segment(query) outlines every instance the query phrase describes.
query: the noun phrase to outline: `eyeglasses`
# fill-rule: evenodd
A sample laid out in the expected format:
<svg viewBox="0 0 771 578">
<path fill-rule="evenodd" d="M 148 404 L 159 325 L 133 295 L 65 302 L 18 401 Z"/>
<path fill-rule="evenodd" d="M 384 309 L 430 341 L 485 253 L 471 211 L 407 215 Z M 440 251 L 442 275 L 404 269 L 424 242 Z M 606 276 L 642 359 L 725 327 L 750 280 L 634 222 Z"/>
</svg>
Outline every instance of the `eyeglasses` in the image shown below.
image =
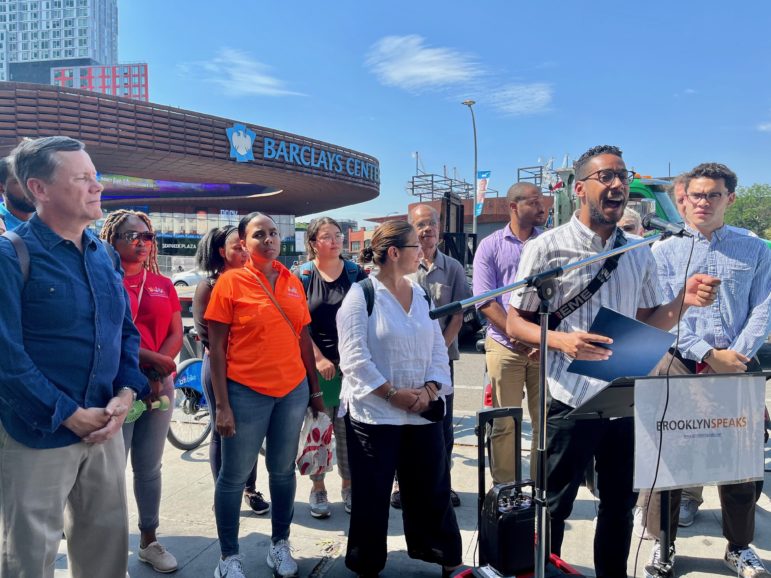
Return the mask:
<svg viewBox="0 0 771 578">
<path fill-rule="evenodd" d="M 686 195 L 689 200 L 694 203 L 698 203 L 705 200 L 710 203 L 718 201 L 722 198 L 723 194 L 722 192 L 696 193 L 686 192 Z"/>
<path fill-rule="evenodd" d="M 331 243 L 333 240 L 339 242 L 343 241 L 344 235 L 341 233 L 337 233 L 333 236 L 325 236 L 317 237 L 317 242 L 327 243 Z"/>
<path fill-rule="evenodd" d="M 413 244 L 415 245 L 405 245 L 397 246 L 397 248 L 418 248 L 422 247 L 418 244 Z"/>
<path fill-rule="evenodd" d="M 140 240 L 146 243 L 150 243 L 154 241 L 155 237 L 155 234 L 150 232 L 141 232 L 132 231 L 120 234 L 119 237 L 125 241 L 133 245 L 137 245 Z"/>
<path fill-rule="evenodd" d="M 579 180 L 583 181 L 591 179 L 594 179 L 607 186 L 612 184 L 616 177 L 622 184 L 626 184 L 633 180 L 635 175 L 634 171 L 623 170 L 619 171 L 615 171 L 611 169 L 601 169 Z"/>
</svg>

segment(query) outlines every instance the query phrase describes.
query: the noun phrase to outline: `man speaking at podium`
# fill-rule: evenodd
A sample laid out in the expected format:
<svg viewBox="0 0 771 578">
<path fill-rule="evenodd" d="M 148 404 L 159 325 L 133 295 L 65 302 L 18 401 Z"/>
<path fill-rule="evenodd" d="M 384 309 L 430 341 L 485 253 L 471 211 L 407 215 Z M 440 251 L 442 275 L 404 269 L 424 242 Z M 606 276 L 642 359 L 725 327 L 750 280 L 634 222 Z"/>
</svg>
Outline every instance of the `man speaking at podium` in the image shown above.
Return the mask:
<svg viewBox="0 0 771 578">
<path fill-rule="evenodd" d="M 547 499 L 551 520 L 551 552 L 560 555 L 566 520 L 569 516 L 586 466 L 595 458 L 600 498 L 594 547 L 595 572 L 598 578 L 625 578 L 632 531 L 634 438 L 632 418 L 580 420 L 564 419 L 565 415 L 604 388 L 607 382 L 566 371 L 572 359 L 601 361 L 609 358 L 609 351 L 595 344 L 610 343 L 610 338 L 586 332 L 602 305 L 666 331 L 674 325 L 683 300 L 684 307 L 709 305 L 714 299 L 718 279 L 707 275 L 694 275 L 671 302 L 664 305 L 657 278 L 656 263 L 648 246 L 622 254 L 608 276 L 605 262 L 570 271 L 558 279 L 550 306 L 551 313 L 579 294 L 592 294 L 572 310 L 548 336 L 549 355 L 545 369 L 552 399 L 547 418 Z M 626 240 L 617 223 L 622 218 L 629 194 L 629 183 L 633 175 L 626 167 L 618 147 L 604 145 L 587 150 L 575 163 L 575 192 L 582 205 L 571 221 L 532 240 L 524 250 L 517 275 L 519 279 L 587 258 L 624 244 Z M 511 298 L 506 330 L 510 337 L 537 347 L 540 335 L 537 319 L 538 297 L 534 292 L 514 291 Z M 593 294 L 586 289 L 595 277 L 604 281 Z"/>
<path fill-rule="evenodd" d="M 727 166 L 716 163 L 704 163 L 685 174 L 685 191 L 682 204 L 687 227 L 695 239 L 673 237 L 655 245 L 653 251 L 665 297 L 679 292 L 686 271 L 706 272 L 723 280 L 717 300 L 703 312 L 690 311 L 684 315 L 679 327 L 680 337 L 674 361 L 669 353 L 658 366 L 657 371 L 664 375 L 671 362 L 670 374 L 717 373 L 741 373 L 760 370 L 760 366 L 755 355 L 771 330 L 771 251 L 761 239 L 747 235 L 747 231 L 724 224 L 725 210 L 734 202 L 737 177 Z M 725 563 L 737 575 L 743 578 L 771 577 L 750 545 L 754 538 L 756 490 L 756 482 L 720 485 L 718 491 L 721 505 L 723 533 L 728 542 L 724 556 Z M 658 537 L 660 525 L 660 493 L 655 492 L 647 507 L 647 531 Z M 671 492 L 670 535 L 673 542 L 677 532 L 682 490 L 675 490 Z M 656 541 L 645 573 L 655 577 L 660 574 L 660 544 Z M 670 558 L 674 562 L 674 542 L 670 549 Z M 688 265 L 693 241 L 693 254 Z"/>
</svg>

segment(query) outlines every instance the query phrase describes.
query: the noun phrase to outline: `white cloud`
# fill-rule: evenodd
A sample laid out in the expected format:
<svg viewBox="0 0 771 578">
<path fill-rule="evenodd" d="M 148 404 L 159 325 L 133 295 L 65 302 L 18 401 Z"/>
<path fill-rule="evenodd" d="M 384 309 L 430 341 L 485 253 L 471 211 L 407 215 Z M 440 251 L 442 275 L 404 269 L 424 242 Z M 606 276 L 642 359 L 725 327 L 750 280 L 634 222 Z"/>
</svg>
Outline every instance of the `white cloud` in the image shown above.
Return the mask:
<svg viewBox="0 0 771 578">
<path fill-rule="evenodd" d="M 427 89 L 436 89 L 468 82 L 478 76 L 481 71 L 472 56 L 447 48 L 435 48 L 426 46 L 424 38 L 418 35 L 388 36 L 380 39 L 371 48 L 366 59 L 366 64 L 382 84 L 416 92 Z"/>
<path fill-rule="evenodd" d="M 684 91 L 684 94 L 690 95 L 695 94 L 698 92 L 694 89 L 690 88 L 686 88 Z"/>
<path fill-rule="evenodd" d="M 224 47 L 219 50 L 216 56 L 208 60 L 181 64 L 177 68 L 181 75 L 188 76 L 199 75 L 207 82 L 220 86 L 226 95 L 237 97 L 244 96 L 281 96 L 296 95 L 303 96 L 302 93 L 289 90 L 285 85 L 284 81 L 272 75 L 270 67 L 258 61 L 246 52 L 238 49 Z"/>
<path fill-rule="evenodd" d="M 763 132 L 771 132 L 771 122 L 765 122 L 757 125 L 757 130 Z"/>
<path fill-rule="evenodd" d="M 496 109 L 503 114 L 509 116 L 522 116 L 540 113 L 548 111 L 552 100 L 553 88 L 551 84 L 545 83 L 518 83 L 506 85 L 500 88 L 489 91 L 484 97 L 480 96 L 480 101 L 484 98 Z"/>
</svg>

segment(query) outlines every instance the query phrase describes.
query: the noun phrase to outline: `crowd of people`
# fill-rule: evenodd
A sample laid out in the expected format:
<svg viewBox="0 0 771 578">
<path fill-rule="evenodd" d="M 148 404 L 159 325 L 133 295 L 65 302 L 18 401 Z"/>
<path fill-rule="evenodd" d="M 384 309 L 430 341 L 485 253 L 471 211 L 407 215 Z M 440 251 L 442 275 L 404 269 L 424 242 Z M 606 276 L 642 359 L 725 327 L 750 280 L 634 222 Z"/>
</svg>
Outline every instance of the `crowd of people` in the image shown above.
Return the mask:
<svg viewBox="0 0 771 578">
<path fill-rule="evenodd" d="M 238 549 L 241 500 L 257 514 L 271 514 L 271 537 L 265 562 L 279 578 L 299 575 L 289 542 L 296 500 L 296 457 L 303 420 L 325 412 L 333 425 L 344 512 L 351 514 L 345 563 L 359 577 L 377 577 L 386 565 L 389 508 L 401 508 L 408 556 L 439 565 L 447 578 L 462 567 L 462 543 L 454 508 L 461 503 L 452 483 L 454 371 L 462 313 L 431 321 L 429 309 L 472 296 L 462 264 L 440 250 L 439 213 L 429 205 L 417 204 L 404 221 L 388 221 L 378 226 L 359 259 L 378 267 L 369 277 L 357 263 L 344 259 L 342 227 L 330 216 L 314 220 L 307 232 L 308 262 L 292 273 L 279 260 L 279 228 L 270 216 L 257 212 L 244 216 L 237 227 L 214 228 L 200 242 L 195 261 L 207 275 L 192 299 L 194 323 L 204 347 L 203 382 L 214 428 L 208 454 L 214 486 L 214 514 L 221 553 L 214 578 L 244 578 L 244 558 Z M 73 577 L 127 576 L 129 531 L 124 471 L 130 457 L 140 536 L 138 558 L 160 573 L 176 571 L 177 559 L 158 539 L 162 453 L 172 413 L 147 410 L 133 423 L 124 423 L 128 408 L 138 399 L 150 402 L 173 394 L 172 377 L 183 334 L 179 299 L 170 280 L 159 273 L 153 222 L 141 211 L 118 210 L 107 216 L 98 238 L 88 227 L 102 216 L 98 175 L 82 143 L 65 136 L 24 140 L 0 166 L 5 234 L 0 240 L 0 465 L 0 577 L 50 577 L 63 531 Z M 552 309 L 582 293 L 583 301 L 548 331 L 546 480 L 552 553 L 560 554 L 568 521 L 586 465 L 594 463 L 600 495 L 593 557 L 597 577 L 626 577 L 635 511 L 644 534 L 656 541 L 645 573 L 656 578 L 672 569 L 675 545 L 663 556 L 659 539 L 658 492 L 637 494 L 633 487 L 633 419 L 571 420 L 564 416 L 604 387 L 605 382 L 566 371 L 571 360 L 606 360 L 608 337 L 587 332 L 600 305 L 667 331 L 679 325 L 680 339 L 655 371 L 734 373 L 756 369 L 755 355 L 771 329 L 771 253 L 762 241 L 724 223 L 725 209 L 734 201 L 737 178 L 724 164 L 698 165 L 675 183 L 676 203 L 695 242 L 690 278 L 684 279 L 690 240 L 675 237 L 624 255 L 608 270 L 605 262 L 567 273 L 556 286 Z M 474 259 L 473 294 L 479 294 L 622 245 L 642 233 L 639 215 L 626 208 L 631 176 L 617 147 L 601 146 L 590 149 L 576 161 L 575 193 L 581 204 L 569 223 L 547 231 L 543 192 L 533 184 L 517 183 L 507 193 L 510 223 L 481 242 Z M 494 407 L 520 406 L 526 397 L 533 421 L 534 444 L 542 425 L 539 421 L 537 297 L 531 293 L 514 292 L 477 304 L 488 325 L 485 346 Z M 726 564 L 744 578 L 768 575 L 752 546 L 757 483 L 720 486 Z M 493 427 L 491 465 L 494 483 L 515 482 L 513 427 L 503 419 Z M 311 476 L 310 515 L 321 520 L 332 515 L 324 472 Z M 257 488 L 256 464 L 264 444 L 269 504 Z M 685 500 L 675 491 L 672 501 L 672 538 Z"/>
</svg>

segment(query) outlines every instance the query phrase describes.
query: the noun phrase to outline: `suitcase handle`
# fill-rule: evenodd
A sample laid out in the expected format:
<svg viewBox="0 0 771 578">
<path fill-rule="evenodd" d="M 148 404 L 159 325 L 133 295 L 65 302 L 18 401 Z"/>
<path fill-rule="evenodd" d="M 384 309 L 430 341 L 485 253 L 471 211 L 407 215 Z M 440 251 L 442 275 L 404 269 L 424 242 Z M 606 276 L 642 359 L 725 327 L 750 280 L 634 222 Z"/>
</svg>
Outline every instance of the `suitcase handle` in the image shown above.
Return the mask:
<svg viewBox="0 0 771 578">
<path fill-rule="evenodd" d="M 485 459 L 489 456 L 491 461 L 491 450 L 488 432 L 488 426 L 492 427 L 492 423 L 494 419 L 510 418 L 514 420 L 515 454 L 515 482 L 522 482 L 521 461 L 521 441 L 523 410 L 519 407 L 505 407 L 501 408 L 492 408 L 479 410 L 476 415 L 475 433 L 477 437 L 478 447 L 478 528 L 481 528 L 482 520 L 482 512 L 486 491 Z"/>
</svg>

